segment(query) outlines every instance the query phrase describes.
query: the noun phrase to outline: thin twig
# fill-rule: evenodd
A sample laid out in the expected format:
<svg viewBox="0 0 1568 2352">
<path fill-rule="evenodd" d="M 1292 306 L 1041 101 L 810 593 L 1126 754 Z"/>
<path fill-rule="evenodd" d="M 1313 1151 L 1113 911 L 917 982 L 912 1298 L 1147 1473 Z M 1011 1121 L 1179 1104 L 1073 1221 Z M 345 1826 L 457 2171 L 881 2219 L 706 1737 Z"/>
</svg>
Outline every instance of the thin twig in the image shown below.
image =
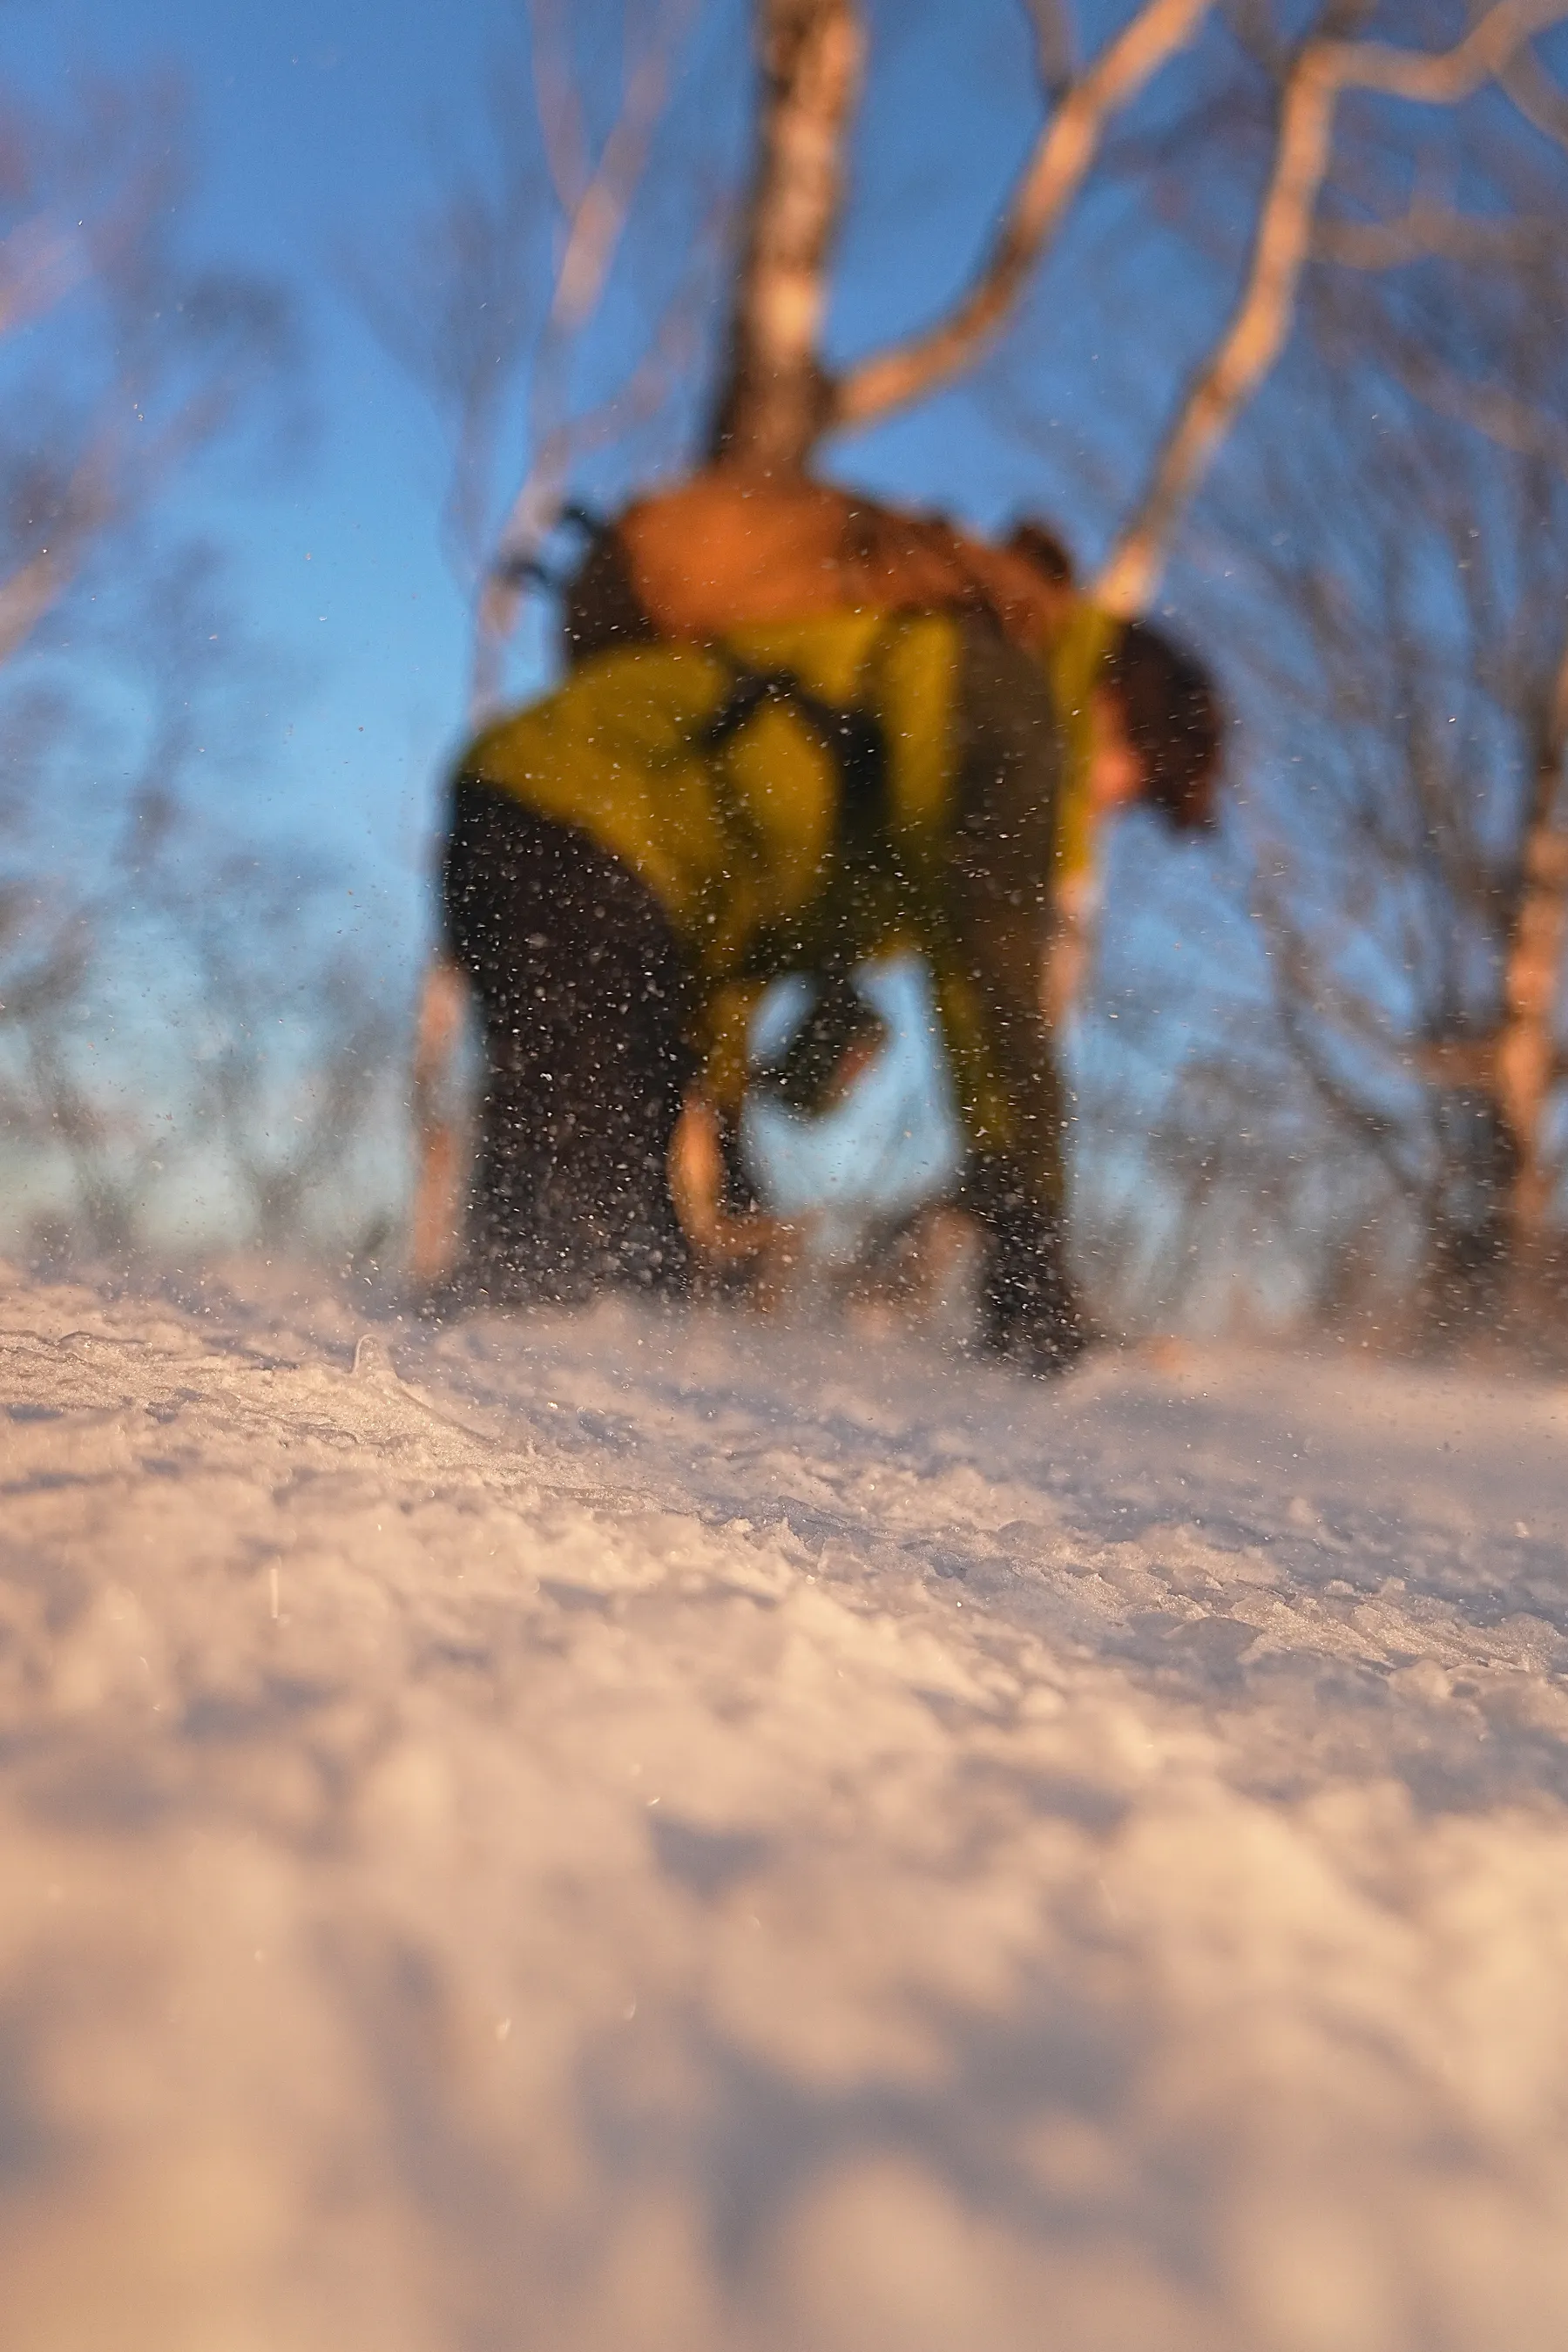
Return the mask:
<svg viewBox="0 0 1568 2352">
<path fill-rule="evenodd" d="M 1037 58 L 1043 96 L 1048 108 L 1054 110 L 1066 99 L 1077 77 L 1077 45 L 1068 0 L 1025 0 L 1035 30 Z"/>
<path fill-rule="evenodd" d="M 830 420 L 837 429 L 859 427 L 927 393 L 969 366 L 1009 317 L 1026 278 L 1061 223 L 1096 160 L 1106 126 L 1113 115 L 1134 99 L 1156 71 L 1195 38 L 1214 6 L 1214 0 L 1151 0 L 1068 92 L 1037 142 L 973 283 L 947 318 L 925 332 L 858 364 L 834 388 Z"/>
<path fill-rule="evenodd" d="M 483 716 L 498 691 L 503 651 L 521 607 L 518 582 L 523 565 L 536 553 L 553 521 L 582 429 L 563 415 L 565 381 L 573 343 L 598 305 L 627 220 L 666 98 L 672 67 L 697 13 L 700 0 L 664 0 L 653 37 L 631 72 L 620 112 L 572 215 L 550 304 L 535 353 L 531 391 L 531 461 L 495 536 L 494 551 L 477 596 L 469 704 L 474 717 Z M 571 185 L 569 168 L 556 185 Z"/>
<path fill-rule="evenodd" d="M 1330 162 L 1336 109 L 1342 93 L 1352 89 L 1431 105 L 1457 104 L 1495 77 L 1528 39 L 1568 16 L 1565 0 L 1498 0 L 1464 39 L 1445 53 L 1409 52 L 1381 42 L 1308 41 L 1298 54 L 1284 91 L 1274 166 L 1240 296 L 1215 352 L 1195 378 L 1163 445 L 1142 508 L 1121 535 L 1096 585 L 1096 596 L 1110 610 L 1131 614 L 1146 603 L 1163 563 L 1176 525 L 1237 413 L 1271 369 L 1290 331 L 1302 270 L 1311 251 L 1317 202 Z"/>
<path fill-rule="evenodd" d="M 1370 272 L 1397 268 L 1423 259 L 1446 258 L 1464 264 L 1490 266 L 1552 254 L 1562 247 L 1563 224 L 1541 216 L 1478 215 L 1438 202 L 1423 193 L 1417 194 L 1403 214 L 1382 220 L 1321 219 L 1313 226 L 1311 257 L 1342 267 Z"/>
</svg>

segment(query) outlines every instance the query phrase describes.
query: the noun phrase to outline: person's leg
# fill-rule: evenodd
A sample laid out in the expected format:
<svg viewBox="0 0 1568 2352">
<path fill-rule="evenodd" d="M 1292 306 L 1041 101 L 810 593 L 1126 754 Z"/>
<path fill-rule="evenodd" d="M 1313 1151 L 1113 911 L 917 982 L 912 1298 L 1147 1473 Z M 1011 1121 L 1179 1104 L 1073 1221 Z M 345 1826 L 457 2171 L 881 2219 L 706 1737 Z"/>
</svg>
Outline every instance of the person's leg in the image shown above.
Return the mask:
<svg viewBox="0 0 1568 2352">
<path fill-rule="evenodd" d="M 467 780 L 458 785 L 445 873 L 446 923 L 452 951 L 471 975 L 482 1012 L 486 1076 L 466 1258 L 467 1286 L 497 1298 L 576 1297 L 610 1282 L 668 1292 L 685 1285 L 689 1256 L 668 1187 L 668 1152 L 694 1059 L 684 1042 L 685 974 L 680 950 L 662 910 L 638 877 L 584 835 L 538 816 L 505 792 Z"/>
<path fill-rule="evenodd" d="M 982 1223 L 987 1255 L 983 1293 L 985 1339 L 994 1349 L 1042 1371 L 1062 1369 L 1081 1354 L 1087 1337 L 1065 1256 L 1064 1143 L 1068 1111 L 1041 996 L 1042 954 L 1050 932 L 1049 899 L 1058 837 L 1061 748 L 1048 687 L 1037 665 L 997 635 L 967 624 L 963 628 L 956 749 L 955 816 L 943 885 L 955 962 L 947 1034 L 961 1114 L 971 1142 L 972 1164 L 963 1200 Z M 1005 1101 L 1002 1117 L 993 1097 L 998 1087 Z"/>
<path fill-rule="evenodd" d="M 1066 1262 L 1062 1213 L 1025 1181 L 1020 1171 L 1002 1158 L 975 1158 L 961 1195 L 982 1226 L 985 1247 L 981 1301 L 983 1342 L 990 1349 L 1042 1374 L 1066 1370 L 1091 1342 Z"/>
<path fill-rule="evenodd" d="M 1019 984 L 1010 1001 L 1002 989 L 969 999 L 956 987 L 938 992 L 958 1111 L 969 1138 L 968 1164 L 958 1203 L 976 1218 L 985 1247 L 981 1288 L 982 1341 L 990 1349 L 1040 1372 L 1061 1370 L 1075 1361 L 1090 1341 L 1067 1261 L 1064 1105 L 1050 1034 Z"/>
</svg>

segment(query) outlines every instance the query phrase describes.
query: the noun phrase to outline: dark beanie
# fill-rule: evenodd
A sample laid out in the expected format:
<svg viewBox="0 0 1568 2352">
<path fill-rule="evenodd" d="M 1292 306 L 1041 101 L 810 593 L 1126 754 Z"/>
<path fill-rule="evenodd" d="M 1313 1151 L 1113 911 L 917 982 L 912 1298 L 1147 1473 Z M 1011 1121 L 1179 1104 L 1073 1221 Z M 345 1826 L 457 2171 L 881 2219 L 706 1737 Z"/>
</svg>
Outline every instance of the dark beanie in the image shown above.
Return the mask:
<svg viewBox="0 0 1568 2352">
<path fill-rule="evenodd" d="M 1142 761 L 1146 781 L 1143 799 L 1180 832 L 1212 826 L 1221 763 L 1221 705 L 1209 672 L 1196 658 L 1152 625 L 1135 619 L 1127 623 L 1106 663 L 1101 683 L 1119 700 L 1129 740 Z"/>
</svg>

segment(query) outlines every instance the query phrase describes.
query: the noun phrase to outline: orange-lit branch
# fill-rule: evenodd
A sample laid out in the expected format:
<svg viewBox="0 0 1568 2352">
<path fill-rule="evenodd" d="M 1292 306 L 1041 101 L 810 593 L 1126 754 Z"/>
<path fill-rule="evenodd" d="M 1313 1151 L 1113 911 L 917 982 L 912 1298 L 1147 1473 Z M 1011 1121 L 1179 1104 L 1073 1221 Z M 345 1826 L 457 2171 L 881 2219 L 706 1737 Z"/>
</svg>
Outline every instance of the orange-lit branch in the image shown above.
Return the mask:
<svg viewBox="0 0 1568 2352">
<path fill-rule="evenodd" d="M 566 217 L 565 241 L 535 360 L 531 396 L 532 459 L 496 538 L 494 556 L 479 593 L 469 703 L 475 718 L 485 715 L 499 688 L 502 653 L 521 609 L 518 566 L 538 550 L 554 520 L 579 436 L 562 415 L 564 373 L 574 339 L 590 320 L 604 292 L 666 100 L 671 67 L 697 11 L 698 0 L 665 0 L 653 37 L 632 69 L 619 114 L 593 170 L 583 177 L 574 135 L 560 131 L 556 29 L 544 0 L 535 0 L 535 55 L 542 122 L 549 112 L 558 125 L 546 140 L 552 173 Z"/>
<path fill-rule="evenodd" d="M 1122 534 L 1096 585 L 1097 597 L 1111 612 L 1133 614 L 1146 603 L 1162 569 L 1177 524 L 1232 421 L 1271 369 L 1291 330 L 1302 269 L 1313 247 L 1315 208 L 1331 157 L 1335 111 L 1342 92 L 1353 89 L 1425 104 L 1456 104 L 1500 73 L 1527 40 L 1568 16 L 1564 0 L 1498 0 L 1464 39 L 1448 51 L 1428 56 L 1378 42 L 1310 41 L 1300 51 L 1286 81 L 1275 162 L 1240 297 L 1216 349 L 1190 388 L 1157 459 L 1149 492 L 1136 519 Z"/>
<path fill-rule="evenodd" d="M 1095 162 L 1107 124 L 1165 62 L 1192 41 L 1211 12 L 1214 0 L 1152 0 L 1070 88 L 1038 139 L 974 282 L 945 320 L 919 336 L 863 362 L 836 386 L 829 421 L 837 428 L 863 425 L 944 383 L 966 368 L 1009 316 L 1029 275 L 1056 232 Z"/>
</svg>

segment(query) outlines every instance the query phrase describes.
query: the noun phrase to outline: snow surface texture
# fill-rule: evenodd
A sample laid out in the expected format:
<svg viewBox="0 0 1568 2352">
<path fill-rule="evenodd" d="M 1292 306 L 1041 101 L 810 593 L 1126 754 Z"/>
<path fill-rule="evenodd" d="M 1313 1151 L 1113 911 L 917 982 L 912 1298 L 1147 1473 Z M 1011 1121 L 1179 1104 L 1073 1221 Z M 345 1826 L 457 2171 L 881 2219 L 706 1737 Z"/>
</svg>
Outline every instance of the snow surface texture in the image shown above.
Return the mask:
<svg viewBox="0 0 1568 2352">
<path fill-rule="evenodd" d="M 1104 1359 L 1057 1391 L 884 1339 L 602 1311 L 426 1333 L 232 1297 L 205 1308 L 11 1282 L 0 1300 L 6 1371 L 0 1570 L 0 2334 L 10 2352 L 1560 2352 L 1568 2338 L 1568 1636 L 1563 1391 L 1221 1352 Z"/>
</svg>

